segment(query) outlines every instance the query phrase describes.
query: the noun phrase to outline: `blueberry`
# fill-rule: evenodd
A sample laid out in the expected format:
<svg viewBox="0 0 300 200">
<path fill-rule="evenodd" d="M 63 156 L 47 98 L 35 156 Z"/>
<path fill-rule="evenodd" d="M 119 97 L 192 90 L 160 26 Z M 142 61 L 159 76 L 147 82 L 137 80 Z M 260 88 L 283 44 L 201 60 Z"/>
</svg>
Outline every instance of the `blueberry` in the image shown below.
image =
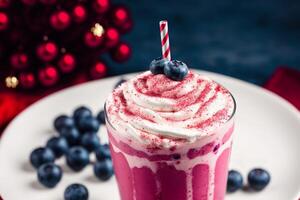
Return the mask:
<svg viewBox="0 0 300 200">
<path fill-rule="evenodd" d="M 149 68 L 150 66 L 150 72 L 151 70 L 152 74 L 163 74 L 164 72 L 164 68 L 167 64 L 169 62 L 168 60 L 163 58 L 164 59 L 160 58 L 157 58 L 155 59 L 151 62 Z"/>
<path fill-rule="evenodd" d="M 88 108 L 84 106 L 82 106 L 78 107 L 78 108 L 74 110 L 73 117 L 77 125 L 77 123 L 78 123 L 80 119 L 87 117 L 91 117 L 92 115 L 92 111 Z"/>
<path fill-rule="evenodd" d="M 123 83 L 127 81 L 128 80 L 122 78 L 115 84 L 114 89 L 118 87 Z"/>
<path fill-rule="evenodd" d="M 64 195 L 64 199 L 67 200 L 88 200 L 89 195 L 88 190 L 85 186 L 81 184 L 76 184 L 76 183 L 68 186 L 65 190 Z"/>
<path fill-rule="evenodd" d="M 270 181 L 271 177 L 269 173 L 265 170 L 260 168 L 255 168 L 250 171 L 248 175 L 248 183 L 251 189 L 252 188 L 254 190 L 259 191 L 263 190 L 268 184 Z"/>
<path fill-rule="evenodd" d="M 242 188 L 243 184 L 243 178 L 241 174 L 237 171 L 233 170 L 230 170 L 228 174 L 227 185 L 227 192 L 231 193 L 236 191 L 241 188 Z"/>
<path fill-rule="evenodd" d="M 57 131 L 59 131 L 64 128 L 71 128 L 75 126 L 75 122 L 74 122 L 73 118 L 69 117 L 65 115 L 60 115 L 62 116 L 58 116 L 54 121 L 54 126 Z"/>
<path fill-rule="evenodd" d="M 188 68 L 186 64 L 180 61 L 174 60 L 172 60 L 165 65 L 164 69 L 164 73 L 168 78 L 173 80 L 176 81 L 180 81 L 184 79 L 188 73 Z"/>
<path fill-rule="evenodd" d="M 105 124 L 106 123 L 105 120 L 105 114 L 104 110 L 102 110 L 98 113 L 97 118 L 100 124 Z"/>
<path fill-rule="evenodd" d="M 40 183 L 46 187 L 51 188 L 55 187 L 61 179 L 62 177 L 62 169 L 58 166 L 53 163 L 46 163 L 39 167 L 38 170 L 37 175 L 38 173 L 38 179 Z"/>
<path fill-rule="evenodd" d="M 69 146 L 73 146 L 79 144 L 80 142 L 80 132 L 75 128 L 65 128 L 67 129 L 63 129 L 60 131 L 60 135 L 65 138 L 66 138 L 67 142 L 68 142 Z"/>
<path fill-rule="evenodd" d="M 99 129 L 100 125 L 97 119 L 93 117 L 87 117 L 79 119 L 78 124 L 77 124 L 80 131 L 83 132 L 97 132 Z"/>
<path fill-rule="evenodd" d="M 100 142 L 99 138 L 96 133 L 84 133 L 86 134 L 82 135 L 81 140 L 81 145 L 85 148 L 90 152 L 93 151 L 100 146 Z"/>
<path fill-rule="evenodd" d="M 46 146 L 52 150 L 55 155 L 56 158 L 58 158 L 62 156 L 63 154 L 67 153 L 69 146 L 67 140 L 63 137 L 51 137 L 53 138 L 49 139 L 46 145 Z"/>
<path fill-rule="evenodd" d="M 104 159 L 106 160 L 96 162 L 94 165 L 94 173 L 97 178 L 103 181 L 110 179 L 113 174 L 113 170 L 112 161 L 109 159 Z"/>
<path fill-rule="evenodd" d="M 72 147 L 67 154 L 66 159 L 68 166 L 75 171 L 81 171 L 84 167 L 88 165 L 89 161 L 89 154 L 87 150 L 82 147 L 78 146 L 74 146 L 76 147 Z"/>
<path fill-rule="evenodd" d="M 30 160 L 32 165 L 36 168 L 40 167 L 41 165 L 46 163 L 50 163 L 54 162 L 55 158 L 55 156 L 53 152 L 50 148 L 45 148 L 41 147 L 33 150 L 30 155 Z"/>
<path fill-rule="evenodd" d="M 101 161 L 107 159 L 111 159 L 111 155 L 108 144 L 105 144 L 100 146 L 95 150 L 95 154 L 98 161 Z"/>
</svg>

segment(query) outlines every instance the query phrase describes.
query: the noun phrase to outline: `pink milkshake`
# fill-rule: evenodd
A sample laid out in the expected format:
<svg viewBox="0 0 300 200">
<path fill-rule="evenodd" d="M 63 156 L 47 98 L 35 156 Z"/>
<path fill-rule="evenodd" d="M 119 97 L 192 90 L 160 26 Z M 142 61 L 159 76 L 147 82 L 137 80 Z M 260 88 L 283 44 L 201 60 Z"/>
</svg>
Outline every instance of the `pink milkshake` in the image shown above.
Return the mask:
<svg viewBox="0 0 300 200">
<path fill-rule="evenodd" d="M 174 81 L 161 74 L 154 75 L 150 72 L 143 73 L 119 86 L 108 98 L 106 102 L 106 117 L 111 151 L 116 177 L 118 183 L 121 200 L 224 200 L 227 180 L 228 164 L 231 148 L 234 123 L 235 102 L 229 91 L 217 83 L 206 77 L 190 70 L 182 81 Z"/>
</svg>

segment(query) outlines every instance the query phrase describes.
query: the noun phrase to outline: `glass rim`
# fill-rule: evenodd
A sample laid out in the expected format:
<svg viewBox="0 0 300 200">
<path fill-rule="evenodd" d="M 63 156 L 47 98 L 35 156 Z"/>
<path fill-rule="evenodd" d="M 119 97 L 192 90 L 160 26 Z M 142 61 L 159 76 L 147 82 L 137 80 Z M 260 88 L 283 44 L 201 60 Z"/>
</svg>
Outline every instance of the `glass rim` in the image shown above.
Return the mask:
<svg viewBox="0 0 300 200">
<path fill-rule="evenodd" d="M 218 128 L 220 128 L 224 126 L 226 124 L 232 120 L 235 115 L 236 111 L 236 101 L 234 97 L 230 91 L 229 93 L 233 101 L 233 110 L 231 114 L 231 115 L 227 121 L 221 124 Z M 107 106 L 106 101 L 107 101 L 106 99 L 104 106 L 104 112 L 106 121 L 106 123 L 107 121 L 111 128 L 112 128 L 116 131 L 117 131 L 115 127 L 113 126 L 108 117 Z"/>
</svg>

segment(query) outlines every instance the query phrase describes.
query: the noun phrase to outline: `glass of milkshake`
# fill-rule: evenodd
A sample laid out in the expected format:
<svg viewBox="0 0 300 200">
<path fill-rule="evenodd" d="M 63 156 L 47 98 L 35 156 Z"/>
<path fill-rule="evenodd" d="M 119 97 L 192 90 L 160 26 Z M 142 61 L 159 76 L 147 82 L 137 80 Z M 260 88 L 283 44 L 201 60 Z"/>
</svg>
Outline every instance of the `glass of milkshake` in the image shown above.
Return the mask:
<svg viewBox="0 0 300 200">
<path fill-rule="evenodd" d="M 150 64 L 150 70 L 138 75 L 115 89 L 109 96 L 105 104 L 106 121 L 113 163 L 120 194 L 121 200 L 223 200 L 225 195 L 227 181 L 228 165 L 232 143 L 232 134 L 234 126 L 234 115 L 236 107 L 234 99 L 228 90 L 219 84 L 207 77 L 188 69 L 187 65 L 182 62 L 171 59 L 167 21 L 160 21 L 160 28 L 163 59 L 154 59 Z"/>
<path fill-rule="evenodd" d="M 121 200 L 223 200 L 225 195 L 229 160 L 232 142 L 232 135 L 234 124 L 235 102 L 229 91 L 209 78 L 189 69 L 184 78 L 179 81 L 172 80 L 164 74 L 154 74 L 149 71 L 143 73 L 124 83 L 113 91 L 106 101 L 106 119 L 111 151 L 116 177 L 120 192 Z"/>
</svg>

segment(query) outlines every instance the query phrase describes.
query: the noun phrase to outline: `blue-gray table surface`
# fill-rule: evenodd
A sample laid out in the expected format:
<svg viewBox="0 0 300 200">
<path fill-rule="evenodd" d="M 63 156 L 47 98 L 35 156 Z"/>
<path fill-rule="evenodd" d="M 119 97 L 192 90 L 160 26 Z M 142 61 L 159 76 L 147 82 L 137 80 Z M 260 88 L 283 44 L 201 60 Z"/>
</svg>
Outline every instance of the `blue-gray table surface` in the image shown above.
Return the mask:
<svg viewBox="0 0 300 200">
<path fill-rule="evenodd" d="M 131 72 L 146 70 L 151 60 L 160 56 L 161 52 L 159 28 L 158 23 L 160 19 L 167 19 L 169 23 L 170 42 L 172 58 L 184 61 L 191 67 L 220 73 L 236 77 L 257 84 L 263 84 L 270 76 L 276 67 L 284 65 L 300 69 L 300 1 L 296 0 L 254 0 L 250 1 L 236 0 L 221 0 L 217 1 L 199 0 L 111 0 L 115 2 L 125 3 L 131 10 L 134 22 L 134 26 L 133 31 L 121 39 L 130 43 L 133 49 L 133 54 L 130 60 L 122 64 L 117 64 L 108 60 L 111 75 L 121 74 Z"/>
</svg>

